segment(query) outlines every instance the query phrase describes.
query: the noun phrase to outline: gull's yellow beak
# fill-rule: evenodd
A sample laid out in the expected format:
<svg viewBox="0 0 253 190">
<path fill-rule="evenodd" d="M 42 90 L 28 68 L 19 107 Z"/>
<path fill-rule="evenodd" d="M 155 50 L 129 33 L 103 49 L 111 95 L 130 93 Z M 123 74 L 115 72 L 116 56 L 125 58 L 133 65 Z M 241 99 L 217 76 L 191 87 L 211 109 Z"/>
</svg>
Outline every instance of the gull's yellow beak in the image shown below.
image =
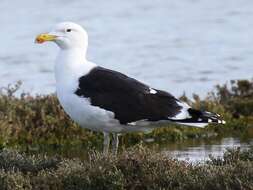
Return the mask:
<svg viewBox="0 0 253 190">
<path fill-rule="evenodd" d="M 36 37 L 35 42 L 35 43 L 39 43 L 40 44 L 47 41 L 54 41 L 57 37 L 58 36 L 49 34 L 45 33 L 42 33 L 44 34 L 40 34 Z"/>
</svg>

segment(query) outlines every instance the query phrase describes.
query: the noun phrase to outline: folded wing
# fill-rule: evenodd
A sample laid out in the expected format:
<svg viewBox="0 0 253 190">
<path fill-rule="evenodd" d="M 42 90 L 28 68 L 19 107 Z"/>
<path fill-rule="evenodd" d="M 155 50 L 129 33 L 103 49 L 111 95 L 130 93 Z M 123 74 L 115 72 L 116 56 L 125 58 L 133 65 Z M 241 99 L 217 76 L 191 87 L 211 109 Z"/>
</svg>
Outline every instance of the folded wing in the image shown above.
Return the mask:
<svg viewBox="0 0 253 190">
<path fill-rule="evenodd" d="M 79 80 L 79 87 L 75 93 L 79 96 L 85 97 L 90 99 L 91 104 L 112 112 L 114 113 L 116 119 L 118 119 L 121 124 L 125 124 L 141 120 L 157 121 L 162 120 L 167 120 L 174 117 L 181 112 L 182 106 L 177 102 L 179 102 L 175 97 L 168 93 L 164 91 L 153 89 L 146 85 L 140 82 L 121 73 L 100 67 L 95 67 L 88 75 L 82 76 Z"/>
</svg>

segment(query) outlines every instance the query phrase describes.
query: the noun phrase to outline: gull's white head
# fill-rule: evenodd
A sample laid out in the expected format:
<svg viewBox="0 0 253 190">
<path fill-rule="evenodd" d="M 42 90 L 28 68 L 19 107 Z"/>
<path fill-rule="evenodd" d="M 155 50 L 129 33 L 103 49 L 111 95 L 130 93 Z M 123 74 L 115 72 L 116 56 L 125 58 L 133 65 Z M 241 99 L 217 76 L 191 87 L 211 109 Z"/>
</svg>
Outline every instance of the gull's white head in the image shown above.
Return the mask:
<svg viewBox="0 0 253 190">
<path fill-rule="evenodd" d="M 35 42 L 38 43 L 42 43 L 48 41 L 52 41 L 56 43 L 61 49 L 68 49 L 77 48 L 81 49 L 86 50 L 88 45 L 88 37 L 87 33 L 80 25 L 70 22 L 63 22 L 56 25 L 51 32 L 47 33 L 44 33 L 37 36 Z"/>
</svg>

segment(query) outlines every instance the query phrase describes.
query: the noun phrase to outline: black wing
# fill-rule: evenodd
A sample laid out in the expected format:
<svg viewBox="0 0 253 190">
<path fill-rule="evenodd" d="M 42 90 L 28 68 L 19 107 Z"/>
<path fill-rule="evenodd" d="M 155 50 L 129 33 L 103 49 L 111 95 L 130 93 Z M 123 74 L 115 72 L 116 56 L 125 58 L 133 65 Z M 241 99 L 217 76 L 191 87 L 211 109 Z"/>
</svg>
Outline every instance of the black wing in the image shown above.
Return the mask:
<svg viewBox="0 0 253 190">
<path fill-rule="evenodd" d="M 74 92 L 79 96 L 90 98 L 91 104 L 112 112 L 115 114 L 115 118 L 119 120 L 121 124 L 125 124 L 136 121 L 145 119 L 151 121 L 165 120 L 169 117 L 173 117 L 179 113 L 181 108 L 177 103 L 177 99 L 169 93 L 155 89 L 156 93 L 150 93 L 150 87 L 140 82 L 121 73 L 100 67 L 96 67 L 90 71 L 90 73 L 86 75 L 79 78 L 79 88 Z"/>
</svg>

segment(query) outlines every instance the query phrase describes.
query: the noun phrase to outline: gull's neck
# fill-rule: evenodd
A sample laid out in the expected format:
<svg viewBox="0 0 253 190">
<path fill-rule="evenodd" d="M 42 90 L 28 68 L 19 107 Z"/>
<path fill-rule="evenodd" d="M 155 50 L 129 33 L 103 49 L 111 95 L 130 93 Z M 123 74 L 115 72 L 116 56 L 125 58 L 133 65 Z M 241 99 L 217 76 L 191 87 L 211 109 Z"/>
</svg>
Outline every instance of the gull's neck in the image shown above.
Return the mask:
<svg viewBox="0 0 253 190">
<path fill-rule="evenodd" d="M 82 49 L 78 48 L 72 48 L 68 49 L 61 49 L 56 59 L 55 70 L 55 74 L 56 84 L 62 86 L 62 85 L 72 87 L 74 82 L 78 82 L 79 78 L 84 75 L 89 73 L 91 69 L 92 69 L 97 66 L 95 65 L 97 64 L 87 61 L 86 57 L 86 53 L 87 52 Z"/>
</svg>

